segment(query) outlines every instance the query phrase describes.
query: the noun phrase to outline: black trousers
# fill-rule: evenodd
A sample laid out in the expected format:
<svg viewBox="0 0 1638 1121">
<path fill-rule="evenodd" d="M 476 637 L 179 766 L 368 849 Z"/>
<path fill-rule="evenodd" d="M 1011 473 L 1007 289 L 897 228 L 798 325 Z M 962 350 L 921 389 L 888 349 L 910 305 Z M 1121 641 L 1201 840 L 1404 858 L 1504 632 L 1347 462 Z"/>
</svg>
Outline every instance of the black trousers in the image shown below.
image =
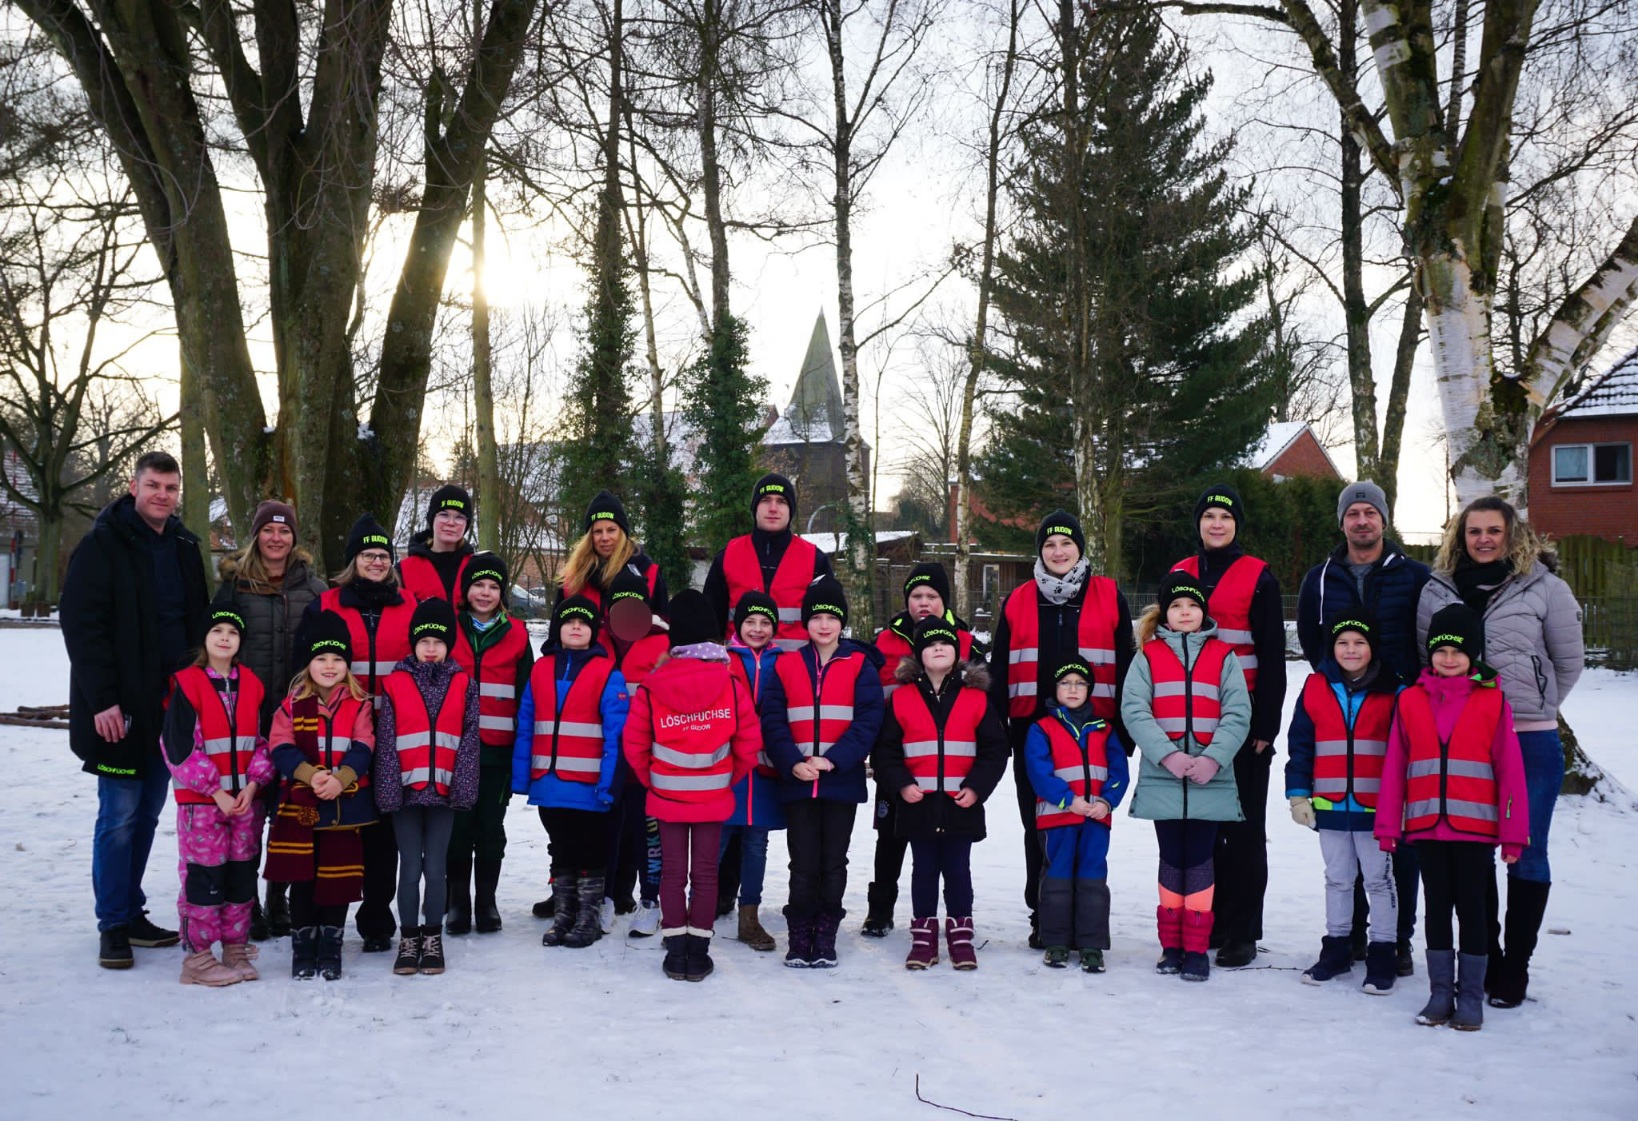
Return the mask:
<svg viewBox="0 0 1638 1121">
<path fill-rule="evenodd" d="M 1266 814 L 1272 762 L 1275 754 L 1271 747 L 1258 754 L 1248 739 L 1234 758 L 1234 771 L 1244 821 L 1221 823 L 1214 853 L 1216 889 L 1213 909 L 1216 915 L 1211 940 L 1213 946 L 1233 942 L 1253 942 L 1263 937 L 1263 908 L 1268 879 Z"/>
<path fill-rule="evenodd" d="M 1424 891 L 1424 937 L 1429 951 L 1447 951 L 1458 947 L 1452 924 L 1453 910 L 1459 929 L 1459 951 L 1464 954 L 1484 955 L 1488 952 L 1490 938 L 1487 914 L 1487 895 L 1495 889 L 1494 846 L 1484 842 L 1450 841 L 1421 841 L 1416 844 Z"/>
<path fill-rule="evenodd" d="M 398 871 L 398 851 L 390 814 L 381 814 L 380 826 L 362 829 L 364 870 L 363 899 L 356 912 L 355 923 L 358 934 L 364 938 L 377 937 L 392 938 L 398 929 L 392 906 L 397 891 Z"/>
<path fill-rule="evenodd" d="M 561 808 L 539 807 L 539 816 L 549 835 L 554 876 L 559 868 L 573 874 L 603 874 L 606 868 L 613 825 L 613 813 Z"/>
<path fill-rule="evenodd" d="M 896 900 L 906 854 L 910 843 L 898 834 L 896 821 L 898 798 L 895 792 L 885 791 L 878 786 L 877 796 L 872 805 L 874 813 L 874 833 L 873 884 L 883 899 Z"/>
<path fill-rule="evenodd" d="M 822 912 L 842 916 L 848 864 L 847 853 L 858 807 L 856 803 L 817 799 L 806 799 L 786 804 L 787 841 L 790 863 L 789 914 L 807 918 Z"/>
<path fill-rule="evenodd" d="M 503 861 L 506 846 L 505 817 L 511 797 L 511 768 L 509 762 L 504 764 L 480 763 L 478 800 L 470 811 L 456 814 L 449 852 L 449 870 L 453 879 L 464 881 L 474 859 L 496 863 Z"/>
<path fill-rule="evenodd" d="M 315 882 L 310 880 L 289 885 L 289 898 L 292 927 L 296 929 L 319 926 L 343 926 L 346 920 L 347 904 L 318 905 L 314 902 Z M 372 828 L 362 830 L 363 835 L 379 830 Z"/>
</svg>

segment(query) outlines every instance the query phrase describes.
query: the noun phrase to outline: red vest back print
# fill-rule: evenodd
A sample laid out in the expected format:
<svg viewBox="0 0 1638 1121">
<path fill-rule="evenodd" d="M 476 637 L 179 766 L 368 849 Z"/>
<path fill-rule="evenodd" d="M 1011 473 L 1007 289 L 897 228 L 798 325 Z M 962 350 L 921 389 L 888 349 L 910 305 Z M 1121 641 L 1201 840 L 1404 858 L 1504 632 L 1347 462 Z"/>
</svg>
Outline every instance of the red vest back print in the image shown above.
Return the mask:
<svg viewBox="0 0 1638 1121">
<path fill-rule="evenodd" d="M 439 796 L 448 796 L 461 741 L 469 678 L 464 671 L 453 674 L 435 720 L 428 712 L 425 700 L 412 677 L 406 671 L 395 671 L 385 679 L 385 693 L 393 706 L 397 750 L 403 787 L 424 791 L 430 782 Z"/>
<path fill-rule="evenodd" d="M 1110 728 L 1106 722 L 1101 721 L 1087 730 L 1085 749 L 1073 734 L 1056 716 L 1048 715 L 1035 722 L 1048 739 L 1054 773 L 1068 784 L 1074 794 L 1088 800 L 1100 795 L 1108 777 L 1107 742 Z M 1039 830 L 1079 824 L 1090 820 L 1037 798 L 1035 810 L 1035 826 Z M 1097 822 L 1107 828 L 1112 827 L 1112 814 Z"/>
<path fill-rule="evenodd" d="M 408 637 L 417 599 L 410 595 L 403 595 L 401 603 L 384 607 L 373 633 L 367 626 L 361 612 L 355 608 L 342 605 L 340 599 L 342 588 L 331 588 L 320 597 L 321 608 L 338 614 L 347 624 L 350 635 L 353 659 L 350 669 L 373 696 L 380 696 L 384 682 L 398 662 L 409 656 L 412 646 Z"/>
<path fill-rule="evenodd" d="M 1091 576 L 1077 617 L 1077 650 L 1094 672 L 1090 700 L 1095 716 L 1108 722 L 1116 717 L 1116 674 L 1115 633 L 1118 617 L 1116 581 L 1104 576 Z M 1030 718 L 1044 709 L 1043 699 L 1039 697 L 1039 591 L 1033 579 L 1013 590 L 1004 607 L 1010 638 L 1007 667 L 1008 715 L 1014 719 Z"/>
<path fill-rule="evenodd" d="M 774 599 L 780 613 L 775 639 L 782 649 L 792 649 L 807 644 L 808 636 L 801 618 L 801 604 L 807 588 L 814 578 L 817 548 L 793 534 L 776 570 L 771 587 L 764 587 L 762 570 L 751 536 L 746 535 L 732 539 L 724 550 L 723 571 L 728 588 L 728 603 L 733 606 L 748 590 L 764 591 Z"/>
<path fill-rule="evenodd" d="M 556 675 L 558 654 L 549 654 L 537 659 L 531 672 L 530 687 L 534 705 L 534 722 L 531 755 L 531 781 L 537 780 L 550 772 L 561 780 L 595 784 L 600 776 L 604 746 L 600 699 L 615 668 L 611 657 L 592 657 L 570 684 L 561 713 L 557 709 Z"/>
<path fill-rule="evenodd" d="M 1503 710 L 1503 695 L 1499 686 L 1474 688 L 1455 724 L 1448 742 L 1441 740 L 1427 694 L 1420 686 L 1413 686 L 1399 695 L 1399 716 L 1408 747 L 1405 827 L 1407 834 L 1436 827 L 1442 817 L 1454 830 L 1493 840 L 1499 836 L 1498 790 L 1492 760 L 1492 748 Z"/>
<path fill-rule="evenodd" d="M 867 666 L 865 655 L 856 649 L 848 653 L 835 655 L 819 672 L 819 697 L 815 697 L 815 690 L 801 651 L 791 651 L 781 655 L 774 664 L 787 700 L 786 718 L 795 744 L 805 758 L 825 755 L 847 730 L 854 716 L 854 701 L 858 676 Z"/>
<path fill-rule="evenodd" d="M 704 803 L 720 797 L 730 789 L 733 769 L 732 738 L 737 727 L 736 688 L 732 672 L 724 665 L 716 697 L 695 699 L 696 703 L 682 709 L 670 708 L 650 691 L 649 696 L 653 735 L 650 782 L 653 793 L 675 802 Z"/>
<path fill-rule="evenodd" d="M 481 658 L 473 651 L 464 626 L 458 626 L 453 660 L 479 684 L 479 739 L 483 745 L 510 747 L 515 741 L 516 715 L 520 700 L 517 691 L 517 666 L 527 650 L 530 639 L 522 620 L 510 620 L 506 634 L 482 652 Z"/>
<path fill-rule="evenodd" d="M 1236 654 L 1243 672 L 1248 690 L 1255 691 L 1258 667 L 1254 641 L 1250 626 L 1250 613 L 1256 586 L 1267 564 L 1258 558 L 1242 555 L 1233 562 L 1220 578 L 1208 598 L 1208 613 L 1218 626 L 1217 638 L 1228 644 Z M 1183 571 L 1199 579 L 1199 557 L 1191 556 L 1175 565 L 1173 571 Z"/>
<path fill-rule="evenodd" d="M 1187 733 L 1203 746 L 1210 744 L 1220 721 L 1220 687 L 1226 658 L 1231 651 L 1229 645 L 1213 637 L 1207 639 L 1187 671 L 1168 643 L 1161 639 L 1152 639 L 1142 648 L 1150 666 L 1152 685 L 1152 711 L 1157 722 L 1170 739 L 1180 742 Z"/>
<path fill-rule="evenodd" d="M 462 578 L 474 554 L 470 553 L 463 557 L 458 567 L 453 592 L 446 592 L 438 570 L 432 562 L 421 556 L 406 556 L 399 564 L 400 584 L 417 601 L 438 598 L 450 601 L 457 613 L 465 608 Z"/>
<path fill-rule="evenodd" d="M 903 749 L 907 768 L 921 791 L 931 793 L 940 791 L 952 797 L 958 794 L 976 759 L 977 731 L 987 708 L 987 695 L 979 689 L 962 686 L 942 730 L 938 726 L 919 685 L 910 685 L 895 693 L 889 704 L 903 732 Z"/>
<path fill-rule="evenodd" d="M 1350 729 L 1331 683 L 1322 674 L 1313 673 L 1306 680 L 1300 702 L 1315 727 L 1313 796 L 1339 802 L 1352 794 L 1361 805 L 1374 809 L 1379 795 L 1390 727 L 1395 709 L 1394 694 L 1375 691 L 1366 695 Z"/>
<path fill-rule="evenodd" d="M 227 710 L 226 699 L 203 667 L 191 666 L 175 674 L 174 681 L 196 714 L 203 748 L 220 773 L 220 790 L 236 796 L 240 791 L 258 739 L 260 708 L 264 698 L 263 684 L 248 667 L 239 666 L 232 713 Z M 177 804 L 210 804 L 214 799 L 176 786 L 174 793 Z"/>
</svg>

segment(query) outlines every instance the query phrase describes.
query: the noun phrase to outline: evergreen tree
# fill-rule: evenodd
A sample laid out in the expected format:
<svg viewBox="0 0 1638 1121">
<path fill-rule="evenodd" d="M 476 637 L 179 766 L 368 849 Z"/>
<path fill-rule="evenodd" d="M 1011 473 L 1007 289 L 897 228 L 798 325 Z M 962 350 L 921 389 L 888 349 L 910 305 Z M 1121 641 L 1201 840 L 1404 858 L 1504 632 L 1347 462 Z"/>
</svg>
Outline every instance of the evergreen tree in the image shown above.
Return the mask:
<svg viewBox="0 0 1638 1121">
<path fill-rule="evenodd" d="M 1228 186 L 1224 167 L 1232 142 L 1204 143 L 1202 114 L 1211 75 L 1188 76 L 1188 51 L 1167 36 L 1153 10 L 1103 12 L 1077 25 L 1074 6 L 1065 4 L 1058 30 L 1062 61 L 1052 104 L 1041 107 L 1022 130 L 1021 155 L 1008 189 L 1021 221 L 998 260 L 996 304 L 1008 344 L 992 364 L 1014 393 L 990 405 L 991 441 L 979 464 L 987 498 L 999 511 L 1034 517 L 1060 505 L 1079 508 L 1095 565 L 1122 573 L 1124 520 L 1160 507 L 1171 491 L 1196 486 L 1198 474 L 1239 460 L 1266 428 L 1272 396 L 1262 354 L 1267 327 L 1248 313 L 1257 291 L 1255 275 L 1229 275 L 1251 237 L 1241 219 L 1246 194 Z"/>
<path fill-rule="evenodd" d="M 699 438 L 694 505 L 694 535 L 710 549 L 719 548 L 732 538 L 747 531 L 750 493 L 762 471 L 757 459 L 766 381 L 747 372 L 748 330 L 743 321 L 724 313 L 712 331 L 709 348 L 684 374 L 683 415 Z"/>
<path fill-rule="evenodd" d="M 687 488 L 681 472 L 671 463 L 659 463 L 651 443 L 638 468 L 636 497 L 641 507 L 641 543 L 648 556 L 659 566 L 671 595 L 692 585 L 692 562 L 688 553 L 686 524 Z M 670 442 L 665 445 L 669 456 Z"/>
</svg>

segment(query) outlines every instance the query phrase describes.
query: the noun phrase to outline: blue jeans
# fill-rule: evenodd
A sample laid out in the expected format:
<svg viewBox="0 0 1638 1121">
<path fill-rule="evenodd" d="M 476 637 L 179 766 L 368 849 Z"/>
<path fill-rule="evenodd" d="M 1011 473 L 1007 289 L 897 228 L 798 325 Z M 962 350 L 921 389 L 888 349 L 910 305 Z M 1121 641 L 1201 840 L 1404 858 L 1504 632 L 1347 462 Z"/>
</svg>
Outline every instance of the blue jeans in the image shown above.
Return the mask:
<svg viewBox="0 0 1638 1121">
<path fill-rule="evenodd" d="M 160 814 L 166 802 L 170 784 L 170 775 L 156 752 L 147 762 L 146 775 L 139 779 L 118 779 L 98 775 L 98 813 L 94 830 L 92 869 L 95 909 L 99 932 L 130 924 L 143 913 L 146 901 L 142 881 Z"/>
<path fill-rule="evenodd" d="M 1562 744 L 1557 729 L 1518 732 L 1527 786 L 1529 842 L 1518 862 L 1510 867 L 1509 876 L 1528 881 L 1551 883 L 1548 855 L 1548 840 L 1552 816 L 1563 781 L 1564 763 Z"/>
<path fill-rule="evenodd" d="M 755 826 L 737 825 L 724 825 L 719 846 L 718 863 L 726 851 L 731 837 L 737 834 L 741 839 L 740 851 L 741 855 L 739 901 L 741 905 L 751 906 L 760 905 L 765 877 L 769 829 Z"/>
</svg>

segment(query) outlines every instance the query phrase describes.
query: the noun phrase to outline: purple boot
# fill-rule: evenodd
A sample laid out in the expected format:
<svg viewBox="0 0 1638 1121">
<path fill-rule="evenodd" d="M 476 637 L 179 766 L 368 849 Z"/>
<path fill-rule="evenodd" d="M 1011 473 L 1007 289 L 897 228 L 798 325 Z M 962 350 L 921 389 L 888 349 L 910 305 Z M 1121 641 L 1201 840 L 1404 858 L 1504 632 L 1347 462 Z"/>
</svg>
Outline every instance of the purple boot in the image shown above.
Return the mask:
<svg viewBox="0 0 1638 1121">
<path fill-rule="evenodd" d="M 974 924 L 971 916 L 965 917 L 950 917 L 946 919 L 946 935 L 952 967 L 959 971 L 975 970 L 979 966 L 974 945 Z"/>
<path fill-rule="evenodd" d="M 905 968 L 909 970 L 924 970 L 939 963 L 938 946 L 938 921 L 936 917 L 913 919 L 910 925 L 912 945 L 905 961 Z"/>
<path fill-rule="evenodd" d="M 831 968 L 837 965 L 836 939 L 841 921 L 845 918 L 845 910 L 822 912 L 817 916 L 814 937 L 813 955 L 809 965 L 815 968 Z"/>
<path fill-rule="evenodd" d="M 814 965 L 816 916 L 798 914 L 788 905 L 784 910 L 787 921 L 789 947 L 783 963 L 789 968 L 809 968 Z"/>
</svg>

